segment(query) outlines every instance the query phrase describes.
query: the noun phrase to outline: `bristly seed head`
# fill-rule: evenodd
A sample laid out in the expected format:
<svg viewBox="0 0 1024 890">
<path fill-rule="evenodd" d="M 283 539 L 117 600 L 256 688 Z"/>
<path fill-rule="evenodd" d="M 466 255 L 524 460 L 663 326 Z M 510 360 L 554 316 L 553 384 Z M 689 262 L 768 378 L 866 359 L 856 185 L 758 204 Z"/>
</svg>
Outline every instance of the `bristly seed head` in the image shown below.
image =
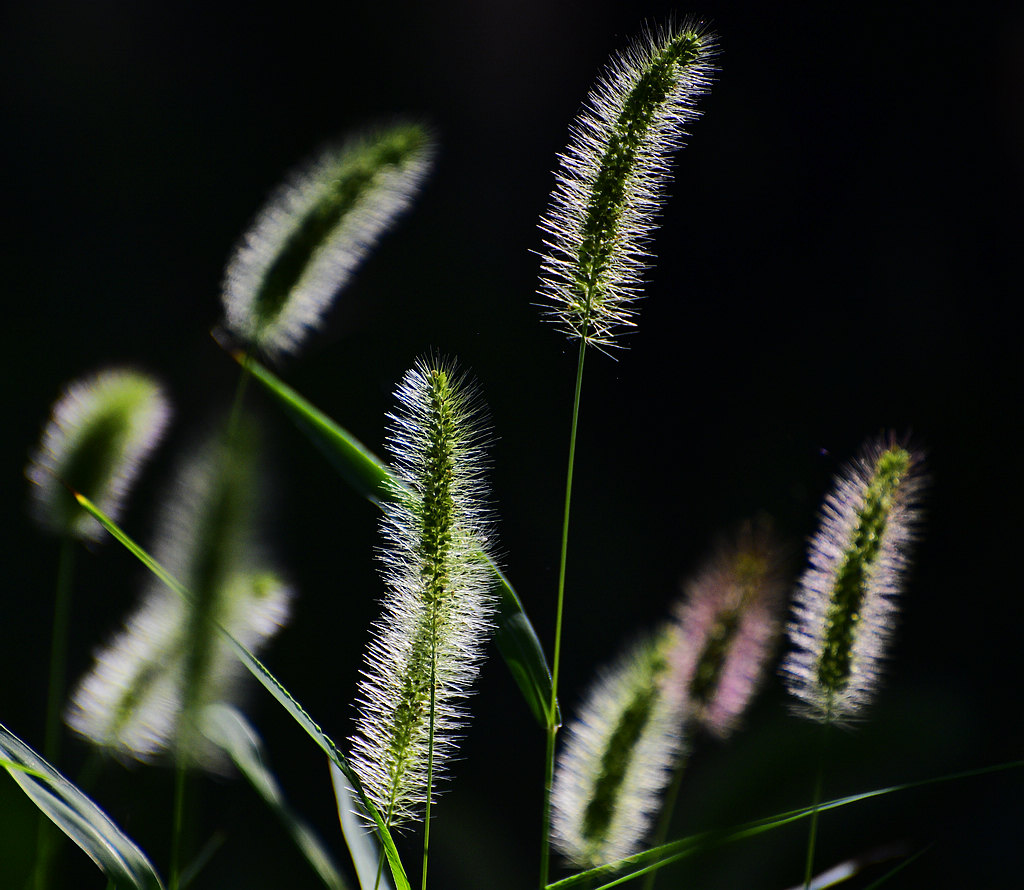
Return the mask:
<svg viewBox="0 0 1024 890">
<path fill-rule="evenodd" d="M 291 591 L 273 570 L 265 568 L 265 553 L 255 533 L 254 519 L 259 510 L 260 477 L 254 429 L 245 424 L 230 438 L 211 442 L 184 465 L 161 516 L 154 552 L 157 561 L 185 586 L 192 598 L 187 602 L 158 581 L 152 581 L 123 629 L 96 656 L 94 665 L 73 694 L 66 717 L 68 725 L 97 745 L 120 757 L 151 761 L 168 752 L 190 764 L 220 772 L 225 766 L 222 754 L 201 735 L 206 706 L 230 700 L 243 670 L 236 656 L 217 632 L 215 621 L 246 647 L 254 650 L 272 636 L 287 619 Z"/>
<path fill-rule="evenodd" d="M 366 133 L 322 153 L 316 161 L 294 174 L 266 205 L 240 243 L 224 274 L 223 297 L 226 327 L 248 347 L 275 359 L 295 351 L 311 330 L 319 326 L 334 298 L 378 239 L 410 204 L 430 167 L 434 151 L 431 138 L 421 125 L 402 124 L 378 131 Z"/>
<path fill-rule="evenodd" d="M 685 599 L 676 609 L 677 623 L 693 660 L 693 672 L 688 687 L 691 720 L 722 739 L 732 732 L 761 682 L 778 635 L 780 610 L 787 586 L 778 545 L 767 525 L 747 523 L 741 528 L 736 540 L 721 548 L 716 555 L 687 586 Z"/>
<path fill-rule="evenodd" d="M 555 305 L 545 311 L 563 333 L 604 349 L 614 345 L 616 335 L 632 325 L 647 259 L 646 248 L 664 197 L 670 153 L 682 144 L 686 125 L 698 116 L 694 101 L 709 89 L 716 49 L 714 36 L 701 27 L 688 23 L 645 36 L 613 61 L 588 98 L 587 106 L 571 128 L 572 140 L 562 157 L 548 211 L 540 223 L 548 250 L 542 260 L 540 294 Z"/>
<path fill-rule="evenodd" d="M 158 444 L 168 424 L 171 413 L 169 403 L 161 387 L 149 376 L 127 369 L 109 369 L 71 383 L 54 406 L 38 448 L 25 471 L 32 484 L 32 512 L 39 523 L 50 531 L 92 541 L 99 540 L 104 533 L 99 523 L 79 507 L 67 487 L 86 496 L 116 521 L 129 491 L 143 464 Z"/>
<path fill-rule="evenodd" d="M 920 503 L 924 485 L 920 469 L 921 456 L 890 435 L 867 443 L 860 457 L 841 472 L 823 506 L 820 528 L 810 543 L 809 566 L 801 579 L 788 631 L 793 650 L 781 668 L 789 690 L 803 702 L 802 713 L 824 722 L 842 723 L 856 717 L 873 696 L 878 685 L 881 666 L 896 621 L 898 597 L 920 521 Z"/>
<path fill-rule="evenodd" d="M 551 797 L 553 845 L 577 866 L 585 868 L 604 864 L 637 852 L 661 806 L 661 797 L 681 753 L 686 712 L 685 684 L 678 680 L 687 669 L 676 663 L 685 652 L 677 629 L 670 625 L 661 634 L 634 645 L 612 668 L 599 675 L 577 717 L 569 725 L 555 773 Z"/>
<path fill-rule="evenodd" d="M 389 448 L 396 481 L 391 500 L 384 504 L 382 563 L 386 591 L 381 619 L 376 623 L 359 689 L 359 714 L 352 744 L 352 763 L 369 797 L 391 827 L 416 818 L 434 789 L 428 779 L 431 724 L 431 700 L 433 696 L 433 780 L 442 774 L 466 717 L 463 703 L 477 674 L 491 625 L 493 578 L 484 560 L 489 547 L 490 521 L 484 480 L 483 435 L 475 393 L 449 363 L 430 358 L 419 361 L 405 376 L 396 393 L 401 409 L 390 417 Z"/>
</svg>

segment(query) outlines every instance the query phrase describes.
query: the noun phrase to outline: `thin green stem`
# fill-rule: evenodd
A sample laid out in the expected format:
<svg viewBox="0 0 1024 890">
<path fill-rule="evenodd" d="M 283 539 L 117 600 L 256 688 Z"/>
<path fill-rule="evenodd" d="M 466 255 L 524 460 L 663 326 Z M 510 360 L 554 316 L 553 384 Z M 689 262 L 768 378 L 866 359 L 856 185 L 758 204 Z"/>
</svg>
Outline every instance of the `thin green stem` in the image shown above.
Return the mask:
<svg viewBox="0 0 1024 890">
<path fill-rule="evenodd" d="M 688 758 L 684 754 L 675 767 L 672 781 L 665 795 L 657 827 L 650 846 L 654 848 L 663 845 L 666 841 Z M 652 890 L 657 877 L 657 871 L 652 871 L 647 874 L 644 884 L 644 890 Z"/>
<path fill-rule="evenodd" d="M 816 779 L 811 812 L 804 882 L 805 890 L 810 890 L 813 874 L 819 812 L 822 796 L 825 755 L 827 746 L 829 723 L 824 723 L 821 737 Z"/>
<path fill-rule="evenodd" d="M 67 646 L 70 625 L 71 595 L 74 570 L 75 540 L 69 535 L 64 535 L 61 539 L 52 634 L 48 704 L 44 742 L 44 753 L 47 760 L 56 765 L 60 751 L 60 708 L 64 695 Z"/>
<path fill-rule="evenodd" d="M 61 539 L 58 562 L 54 612 L 52 628 L 48 695 L 44 741 L 44 757 L 56 767 L 60 754 L 60 711 L 65 692 L 66 658 L 69 632 L 75 556 L 75 539 L 66 533 Z M 49 885 L 49 867 L 52 854 L 53 827 L 44 815 L 40 814 L 37 833 L 35 872 L 35 885 L 38 890 L 43 890 Z"/>
<path fill-rule="evenodd" d="M 180 884 L 180 866 L 185 804 L 187 768 L 183 752 L 179 752 L 175 770 L 175 787 L 172 830 L 171 847 L 171 859 L 169 873 L 169 890 L 179 890 Z"/>
<path fill-rule="evenodd" d="M 558 730 L 556 722 L 558 687 L 560 667 L 563 610 L 574 466 L 586 344 L 586 338 L 581 336 L 580 341 L 570 437 L 560 561 L 553 657 L 551 697 L 548 711 L 544 785 L 540 877 L 540 890 L 546 886 L 549 875 L 551 807 L 550 796 L 553 779 L 555 742 Z"/>
<path fill-rule="evenodd" d="M 432 640 L 429 719 L 428 740 L 428 757 L 427 790 L 425 812 L 421 890 L 426 890 L 427 882 L 432 795 L 435 722 L 435 700 L 436 678 L 437 645 L 436 632 Z"/>
<path fill-rule="evenodd" d="M 248 382 L 252 374 L 251 366 L 252 362 L 251 353 L 245 352 L 241 362 L 241 372 L 236 389 L 228 422 L 228 443 L 232 442 L 237 431 Z"/>
</svg>

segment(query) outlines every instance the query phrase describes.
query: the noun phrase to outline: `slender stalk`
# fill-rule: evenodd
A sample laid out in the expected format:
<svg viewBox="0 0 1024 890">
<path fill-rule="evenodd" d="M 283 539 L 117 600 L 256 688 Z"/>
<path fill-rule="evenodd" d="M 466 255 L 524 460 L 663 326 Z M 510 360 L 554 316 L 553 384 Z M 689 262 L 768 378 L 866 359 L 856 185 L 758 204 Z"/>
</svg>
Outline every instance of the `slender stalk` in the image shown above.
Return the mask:
<svg viewBox="0 0 1024 890">
<path fill-rule="evenodd" d="M 171 845 L 171 859 L 169 873 L 169 890 L 179 890 L 181 873 L 180 866 L 185 804 L 187 767 L 183 757 L 179 756 L 175 769 L 175 787 Z"/>
<path fill-rule="evenodd" d="M 432 641 L 431 676 L 428 745 L 427 792 L 425 808 L 425 818 L 421 890 L 426 890 L 428 865 L 433 776 L 434 741 L 436 672 L 436 633 Z"/>
<path fill-rule="evenodd" d="M 65 692 L 66 654 L 70 622 L 72 580 L 74 571 L 75 542 L 71 535 L 63 535 L 61 539 L 52 634 L 48 704 L 44 742 L 44 754 L 51 763 L 56 764 L 60 750 L 60 706 Z"/>
<path fill-rule="evenodd" d="M 585 354 L 587 341 L 581 336 L 580 341 L 570 437 L 560 561 L 552 674 L 552 691 L 548 714 L 547 740 L 545 761 L 540 878 L 540 890 L 546 886 L 549 875 L 551 807 L 550 799 L 554 768 L 554 752 L 558 727 L 556 723 L 558 685 L 559 680 L 564 597 L 573 477 Z"/>
<path fill-rule="evenodd" d="M 246 351 L 241 362 L 241 371 L 228 421 L 228 442 L 232 441 L 237 429 L 248 381 L 252 375 L 251 365 L 252 361 L 251 353 Z"/>
<path fill-rule="evenodd" d="M 827 746 L 829 723 L 824 723 L 821 737 L 816 780 L 812 805 L 805 870 L 804 886 L 806 890 L 810 890 L 813 877 L 814 860 L 818 825 L 819 809 L 822 798 L 823 781 L 825 754 Z"/>
<path fill-rule="evenodd" d="M 665 794 L 657 827 L 649 847 L 654 848 L 661 846 L 666 842 L 686 765 L 687 757 L 684 755 L 676 766 L 673 775 L 672 782 Z M 657 871 L 651 871 L 647 875 L 643 886 L 644 890 L 652 890 L 657 877 Z"/>
<path fill-rule="evenodd" d="M 69 533 L 61 537 L 55 595 L 55 603 L 51 639 L 50 670 L 44 741 L 44 755 L 50 763 L 56 765 L 60 755 L 60 708 L 65 692 L 66 657 L 69 632 L 75 553 L 75 540 Z M 35 885 L 38 890 L 44 890 L 49 884 L 49 868 L 52 851 L 52 827 L 48 819 L 41 813 L 38 825 L 35 870 Z"/>
</svg>

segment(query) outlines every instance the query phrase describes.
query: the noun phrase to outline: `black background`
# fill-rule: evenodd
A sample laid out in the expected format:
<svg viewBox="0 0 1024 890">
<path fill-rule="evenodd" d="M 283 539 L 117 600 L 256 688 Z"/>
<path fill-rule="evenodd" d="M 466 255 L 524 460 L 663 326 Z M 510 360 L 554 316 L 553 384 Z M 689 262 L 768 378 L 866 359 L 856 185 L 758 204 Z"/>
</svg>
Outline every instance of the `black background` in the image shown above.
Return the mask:
<svg viewBox="0 0 1024 890">
<path fill-rule="evenodd" d="M 180 451 L 227 409 L 237 370 L 207 335 L 219 317 L 219 279 L 233 243 L 285 171 L 337 135 L 402 114 L 431 123 L 442 146 L 436 170 L 415 209 L 387 238 L 340 299 L 328 326 L 282 376 L 377 451 L 396 380 L 429 347 L 457 357 L 480 381 L 495 432 L 493 484 L 505 565 L 545 643 L 552 634 L 562 493 L 575 349 L 537 318 L 538 228 L 568 126 L 609 54 L 674 10 L 707 18 L 721 37 L 720 74 L 676 166 L 638 329 L 616 360 L 590 355 L 584 389 L 566 617 L 563 707 L 571 714 L 594 669 L 663 615 L 717 536 L 758 511 L 771 515 L 799 554 L 833 472 L 879 430 L 909 431 L 926 448 L 931 479 L 927 531 L 908 590 L 888 681 L 864 725 L 831 738 L 826 797 L 1015 759 L 1022 754 L 1021 419 L 1021 209 L 1024 202 L 1024 16 L 1015 3 L 964 8 L 932 3 L 782 4 L 704 2 L 679 10 L 660 3 L 439 1 L 430 5 L 19 2 L 4 6 L 0 29 L 4 433 L 1 440 L 0 723 L 41 748 L 56 546 L 26 521 L 23 466 L 62 384 L 108 363 L 128 363 L 157 373 L 173 392 L 178 421 L 124 518 L 129 530 L 146 541 L 155 497 Z M 292 623 L 267 652 L 268 664 L 336 740 L 348 736 L 361 649 L 381 591 L 373 561 L 376 516 L 257 392 L 250 401 L 266 423 L 276 507 L 268 538 L 300 593 Z M 535 885 L 543 741 L 499 657 L 492 653 L 473 704 L 475 717 L 431 832 L 433 886 L 522 888 Z M 1024 784 L 1014 771 L 887 797 L 822 819 L 821 867 L 893 843 L 926 852 L 887 886 L 1001 887 L 1018 882 Z M 778 680 L 771 680 L 741 733 L 725 745 L 696 740 L 677 813 L 676 834 L 739 822 L 809 802 L 818 733 L 791 715 Z M 204 782 L 196 843 L 221 830 L 227 840 L 194 887 L 316 887 L 314 877 L 243 782 Z M 261 690 L 251 691 L 248 708 L 290 797 L 344 861 L 322 755 Z M 144 572 L 110 543 L 79 558 L 70 674 L 76 677 L 134 601 Z M 805 828 L 799 825 L 706 856 L 663 881 L 665 886 L 786 888 L 802 878 Z M 172 771 L 109 766 L 93 794 L 166 872 Z M 35 834 L 33 810 L 11 781 L 0 780 L 0 887 L 21 887 Z M 104 886 L 85 858 L 69 847 L 61 867 L 65 887 Z M 63 765 L 74 777 L 85 747 L 68 740 Z M 404 859 L 418 876 L 418 837 L 410 836 Z"/>
</svg>

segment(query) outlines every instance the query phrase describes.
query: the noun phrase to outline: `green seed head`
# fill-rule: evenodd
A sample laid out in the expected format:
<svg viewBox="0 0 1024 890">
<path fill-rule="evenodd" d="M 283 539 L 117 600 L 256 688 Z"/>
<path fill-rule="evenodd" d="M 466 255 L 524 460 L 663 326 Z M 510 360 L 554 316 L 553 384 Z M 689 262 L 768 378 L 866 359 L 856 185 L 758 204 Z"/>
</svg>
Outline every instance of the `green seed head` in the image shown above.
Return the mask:
<svg viewBox="0 0 1024 890">
<path fill-rule="evenodd" d="M 804 703 L 809 714 L 823 721 L 840 722 L 856 717 L 875 693 L 881 666 L 896 619 L 896 599 L 902 587 L 910 551 L 920 520 L 921 477 L 919 456 L 891 436 L 867 444 L 861 457 L 838 477 L 822 511 L 822 524 L 810 545 L 810 565 L 801 580 L 788 632 L 794 649 L 782 667 L 789 689 Z"/>
<path fill-rule="evenodd" d="M 540 294 L 555 305 L 546 312 L 565 334 L 605 348 L 611 346 L 621 329 L 631 327 L 647 261 L 646 250 L 663 197 L 670 153 L 681 145 L 685 125 L 696 117 L 695 99 L 707 90 L 713 69 L 714 37 L 701 28 L 686 24 L 647 36 L 614 60 L 590 96 L 588 106 L 573 127 L 574 139 L 563 156 L 550 206 L 541 224 L 548 250 L 543 259 Z"/>
<path fill-rule="evenodd" d="M 111 369 L 74 382 L 55 405 L 39 446 L 26 470 L 26 476 L 32 484 L 32 511 L 38 522 L 52 532 L 71 535 L 86 540 L 99 540 L 103 533 L 102 526 L 78 506 L 68 488 L 86 496 L 108 515 L 117 518 L 129 491 L 143 464 L 159 442 L 168 423 L 170 414 L 169 404 L 160 386 L 148 376 L 129 370 Z"/>
</svg>

